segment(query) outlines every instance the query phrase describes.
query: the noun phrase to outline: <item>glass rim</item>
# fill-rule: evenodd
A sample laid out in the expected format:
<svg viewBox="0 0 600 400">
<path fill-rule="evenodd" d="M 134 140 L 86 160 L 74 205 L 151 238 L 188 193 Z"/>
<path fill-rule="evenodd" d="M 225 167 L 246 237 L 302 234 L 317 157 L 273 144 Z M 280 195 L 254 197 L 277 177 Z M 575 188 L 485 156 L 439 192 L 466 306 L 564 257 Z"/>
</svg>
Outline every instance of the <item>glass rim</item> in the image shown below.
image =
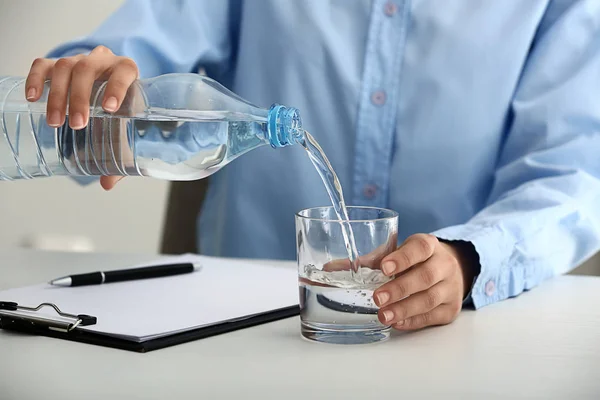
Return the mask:
<svg viewBox="0 0 600 400">
<path fill-rule="evenodd" d="M 378 218 L 366 219 L 353 219 L 345 220 L 326 218 L 312 217 L 304 215 L 301 215 L 301 213 L 310 211 L 315 210 L 331 210 L 335 208 L 332 206 L 317 206 L 303 209 L 295 213 L 296 218 L 299 218 L 305 220 L 323 222 L 329 223 L 334 222 L 362 223 L 369 222 L 374 222 L 390 220 L 398 218 L 398 213 L 393 210 L 381 207 L 369 206 L 346 206 L 347 210 L 355 209 L 372 210 L 383 211 L 392 215 Z"/>
</svg>

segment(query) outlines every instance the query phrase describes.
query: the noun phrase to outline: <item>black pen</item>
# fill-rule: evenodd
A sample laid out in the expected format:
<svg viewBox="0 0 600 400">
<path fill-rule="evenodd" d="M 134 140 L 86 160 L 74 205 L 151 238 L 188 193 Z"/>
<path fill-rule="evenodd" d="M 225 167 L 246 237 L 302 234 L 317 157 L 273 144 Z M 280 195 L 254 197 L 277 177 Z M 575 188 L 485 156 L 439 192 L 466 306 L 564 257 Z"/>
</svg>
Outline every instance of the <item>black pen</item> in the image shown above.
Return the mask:
<svg viewBox="0 0 600 400">
<path fill-rule="evenodd" d="M 175 263 L 171 264 L 158 265 L 120 270 L 87 273 L 68 276 L 55 279 L 50 282 L 51 285 L 69 287 L 89 285 L 95 285 L 107 283 L 164 277 L 194 272 L 200 269 L 200 266 L 192 263 Z"/>
</svg>

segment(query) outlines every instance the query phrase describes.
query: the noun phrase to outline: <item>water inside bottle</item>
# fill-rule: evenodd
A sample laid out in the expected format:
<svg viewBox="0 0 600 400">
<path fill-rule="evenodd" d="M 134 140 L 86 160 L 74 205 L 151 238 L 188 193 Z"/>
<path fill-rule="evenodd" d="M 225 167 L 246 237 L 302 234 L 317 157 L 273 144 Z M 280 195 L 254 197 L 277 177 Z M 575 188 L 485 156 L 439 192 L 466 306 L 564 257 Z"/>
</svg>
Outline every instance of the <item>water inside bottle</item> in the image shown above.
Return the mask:
<svg viewBox="0 0 600 400">
<path fill-rule="evenodd" d="M 7 180 L 57 175 L 85 176 L 112 175 L 139 175 L 171 180 L 193 180 L 205 178 L 223 166 L 223 161 L 248 151 L 261 142 L 255 133 L 265 129 L 266 121 L 254 119 L 248 117 L 228 120 L 231 116 L 221 115 L 203 116 L 204 120 L 184 119 L 181 115 L 171 118 L 166 114 L 145 116 L 141 118 L 126 118 L 107 115 L 89 118 L 88 127 L 80 131 L 71 129 L 68 125 L 68 118 L 63 126 L 56 129 L 47 125 L 44 113 L 35 114 L 24 111 L 20 112 L 5 112 L 2 121 L 6 139 L 0 142 L 0 160 L 13 160 L 7 165 L 0 165 L 0 179 Z"/>
</svg>

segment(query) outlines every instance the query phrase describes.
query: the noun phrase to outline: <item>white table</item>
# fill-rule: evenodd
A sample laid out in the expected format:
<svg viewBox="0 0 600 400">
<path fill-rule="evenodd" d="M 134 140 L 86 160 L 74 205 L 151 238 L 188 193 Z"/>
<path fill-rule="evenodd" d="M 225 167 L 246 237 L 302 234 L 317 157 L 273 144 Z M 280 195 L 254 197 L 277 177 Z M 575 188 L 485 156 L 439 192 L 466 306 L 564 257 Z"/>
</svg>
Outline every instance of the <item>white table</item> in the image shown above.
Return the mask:
<svg viewBox="0 0 600 400">
<path fill-rule="evenodd" d="M 300 339 L 298 318 L 293 318 L 144 354 L 129 352 L 41 337 L 32 337 L 0 330 L 0 400 L 58 399 L 63 400 L 122 399 L 210 399 L 231 398 L 308 399 L 312 398 L 341 399 L 410 399 L 421 398 L 462 399 L 515 398 L 600 399 L 600 278 L 564 275 L 518 297 L 477 311 L 464 311 L 454 324 L 410 334 L 396 334 L 386 343 L 354 347 L 317 344 Z M 60 275 L 112 267 L 117 269 L 153 256 L 47 253 L 24 251 L 11 251 L 0 254 L 0 289 L 38 283 Z"/>
</svg>

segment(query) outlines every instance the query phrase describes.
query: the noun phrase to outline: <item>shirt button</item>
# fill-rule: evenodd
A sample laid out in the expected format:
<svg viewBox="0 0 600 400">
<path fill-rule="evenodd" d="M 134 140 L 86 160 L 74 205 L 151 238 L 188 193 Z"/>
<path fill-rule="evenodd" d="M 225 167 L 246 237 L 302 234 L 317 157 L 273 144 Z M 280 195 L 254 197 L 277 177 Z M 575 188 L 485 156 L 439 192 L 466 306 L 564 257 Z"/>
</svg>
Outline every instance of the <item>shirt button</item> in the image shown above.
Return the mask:
<svg viewBox="0 0 600 400">
<path fill-rule="evenodd" d="M 495 290 L 495 285 L 494 281 L 491 280 L 487 282 L 485 288 L 485 292 L 488 297 L 490 297 L 494 294 Z"/>
<path fill-rule="evenodd" d="M 372 184 L 368 184 L 370 185 L 366 185 L 363 190 L 363 193 L 366 198 L 371 199 L 376 196 L 377 190 L 377 186 Z"/>
<path fill-rule="evenodd" d="M 391 1 L 389 1 L 385 4 L 384 9 L 384 14 L 390 17 L 394 15 L 397 11 L 397 7 L 395 3 Z"/>
<path fill-rule="evenodd" d="M 376 91 L 372 93 L 371 98 L 372 103 L 376 105 L 383 105 L 386 101 L 386 95 L 384 91 L 380 90 L 381 91 Z"/>
</svg>

